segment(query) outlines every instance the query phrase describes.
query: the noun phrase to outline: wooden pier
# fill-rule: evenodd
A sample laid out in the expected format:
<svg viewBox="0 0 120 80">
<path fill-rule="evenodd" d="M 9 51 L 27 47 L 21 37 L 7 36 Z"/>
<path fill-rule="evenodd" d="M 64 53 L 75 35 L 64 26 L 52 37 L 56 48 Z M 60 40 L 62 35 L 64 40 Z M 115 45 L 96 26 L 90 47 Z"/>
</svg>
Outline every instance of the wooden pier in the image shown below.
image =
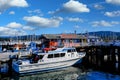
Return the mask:
<svg viewBox="0 0 120 80">
<path fill-rule="evenodd" d="M 86 56 L 84 58 L 82 63 L 85 67 L 94 69 L 108 72 L 120 74 L 120 46 L 116 46 L 111 45 L 107 46 L 92 46 L 86 47 Z"/>
</svg>

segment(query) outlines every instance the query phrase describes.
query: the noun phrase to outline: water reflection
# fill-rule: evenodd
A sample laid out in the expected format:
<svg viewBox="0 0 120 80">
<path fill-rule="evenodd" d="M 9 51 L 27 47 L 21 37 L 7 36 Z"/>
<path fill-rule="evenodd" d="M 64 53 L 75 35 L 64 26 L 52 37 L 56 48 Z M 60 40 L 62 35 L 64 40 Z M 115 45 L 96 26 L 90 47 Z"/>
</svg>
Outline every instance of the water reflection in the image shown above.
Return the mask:
<svg viewBox="0 0 120 80">
<path fill-rule="evenodd" d="M 68 67 L 70 68 L 65 68 L 60 70 L 49 72 L 40 73 L 34 74 L 25 75 L 21 75 L 18 77 L 19 76 L 15 77 L 12 77 L 13 80 L 77 80 L 78 76 L 83 75 L 84 75 L 84 72 L 80 71 L 82 70 L 74 67 Z"/>
<path fill-rule="evenodd" d="M 41 72 L 32 74 L 20 75 L 13 74 L 9 77 L 5 77 L 1 79 L 5 80 L 120 80 L 120 76 L 119 75 L 115 75 L 107 73 L 96 71 L 90 70 L 86 70 L 82 71 L 84 70 L 79 68 L 73 67 L 68 67 L 70 68 L 65 68 L 60 70 L 48 72 L 44 72 L 40 73 Z"/>
</svg>

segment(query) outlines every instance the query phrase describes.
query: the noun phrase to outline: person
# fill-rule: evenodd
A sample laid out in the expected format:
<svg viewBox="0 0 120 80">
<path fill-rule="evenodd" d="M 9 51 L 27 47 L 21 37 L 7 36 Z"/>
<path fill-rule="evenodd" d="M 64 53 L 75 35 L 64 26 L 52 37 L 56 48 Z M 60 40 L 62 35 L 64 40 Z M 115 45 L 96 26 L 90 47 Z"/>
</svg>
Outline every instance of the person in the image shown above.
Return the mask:
<svg viewBox="0 0 120 80">
<path fill-rule="evenodd" d="M 38 55 L 36 55 L 34 59 L 34 62 L 37 63 L 39 59 Z"/>
</svg>

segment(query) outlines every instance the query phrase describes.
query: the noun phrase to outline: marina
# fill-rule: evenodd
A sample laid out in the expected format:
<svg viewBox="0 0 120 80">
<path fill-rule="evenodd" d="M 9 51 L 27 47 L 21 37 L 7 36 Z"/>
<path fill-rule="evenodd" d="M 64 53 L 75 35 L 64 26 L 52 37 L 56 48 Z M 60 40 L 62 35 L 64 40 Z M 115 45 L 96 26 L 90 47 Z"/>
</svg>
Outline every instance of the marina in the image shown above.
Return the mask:
<svg viewBox="0 0 120 80">
<path fill-rule="evenodd" d="M 116 74 L 120 74 L 119 70 L 120 68 L 120 60 L 119 62 L 120 56 L 119 57 L 120 49 L 120 43 L 119 41 L 113 42 L 101 42 L 101 40 L 97 42 L 92 43 L 92 45 L 91 46 L 89 41 L 89 43 L 86 43 L 90 45 L 79 46 L 79 47 L 74 44 L 76 44 L 74 41 L 76 36 L 72 34 L 66 36 L 65 34 L 64 36 L 64 44 L 58 41 L 60 41 L 60 39 L 57 39 L 57 42 L 55 36 L 53 40 L 53 38 L 49 38 L 49 40 L 50 42 L 43 44 L 45 40 L 41 41 L 42 46 L 44 45 L 44 48 L 39 48 L 41 47 L 37 45 L 41 45 L 33 41 L 29 42 L 29 44 L 22 46 L 15 44 L 16 45 L 15 47 L 11 47 L 11 45 L 6 45 L 8 46 L 3 48 L 3 52 L 0 53 L 0 65 L 1 63 L 0 69 L 0 73 L 8 73 L 12 71 L 13 72 L 22 73 L 26 73 L 46 71 L 59 69 L 64 68 L 70 66 L 74 66 L 73 64 L 77 63 L 77 61 L 79 65 L 81 64 L 86 68 L 90 68 L 92 69 L 104 71 Z M 68 43 L 69 42 L 65 42 L 66 38 L 72 40 Z M 6 48 L 8 47 L 12 50 L 8 50 L 4 51 L 4 48 L 8 49 Z M 49 44 L 47 48 L 46 49 L 45 44 Z M 62 44 L 63 45 L 66 47 L 61 47 L 61 45 Z M 82 44 L 78 42 L 77 44 Z M 57 48 L 58 46 L 62 48 Z M 77 65 L 77 67 L 81 67 L 80 66 Z M 60 43 L 59 45 L 56 44 Z M 51 35 L 48 36 L 51 37 Z M 13 43 L 12 46 L 14 45 Z M 76 61 L 71 61 L 74 60 Z M 63 38 L 62 36 L 61 38 Z M 67 43 L 67 45 L 65 44 Z M 82 43 L 83 45 L 83 42 Z M 73 46 L 75 47 L 72 47 Z"/>
<path fill-rule="evenodd" d="M 0 0 L 0 80 L 120 80 L 120 0 L 55 0 L 35 0 L 37 1 L 31 0 Z"/>
</svg>

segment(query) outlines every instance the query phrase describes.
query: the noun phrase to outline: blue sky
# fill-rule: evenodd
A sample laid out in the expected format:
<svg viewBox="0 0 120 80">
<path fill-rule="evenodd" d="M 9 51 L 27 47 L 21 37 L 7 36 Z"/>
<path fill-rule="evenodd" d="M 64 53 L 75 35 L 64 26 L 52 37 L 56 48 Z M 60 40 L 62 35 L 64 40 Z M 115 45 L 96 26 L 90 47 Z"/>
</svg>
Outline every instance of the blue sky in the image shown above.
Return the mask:
<svg viewBox="0 0 120 80">
<path fill-rule="evenodd" d="M 43 34 L 50 34 L 69 33 L 73 33 L 76 29 L 77 33 L 91 32 L 94 31 L 113 31 L 120 32 L 120 0 L 0 0 L 0 36 L 6 35 L 7 36 L 21 35 L 32 34 L 38 34 L 36 35 Z"/>
</svg>

